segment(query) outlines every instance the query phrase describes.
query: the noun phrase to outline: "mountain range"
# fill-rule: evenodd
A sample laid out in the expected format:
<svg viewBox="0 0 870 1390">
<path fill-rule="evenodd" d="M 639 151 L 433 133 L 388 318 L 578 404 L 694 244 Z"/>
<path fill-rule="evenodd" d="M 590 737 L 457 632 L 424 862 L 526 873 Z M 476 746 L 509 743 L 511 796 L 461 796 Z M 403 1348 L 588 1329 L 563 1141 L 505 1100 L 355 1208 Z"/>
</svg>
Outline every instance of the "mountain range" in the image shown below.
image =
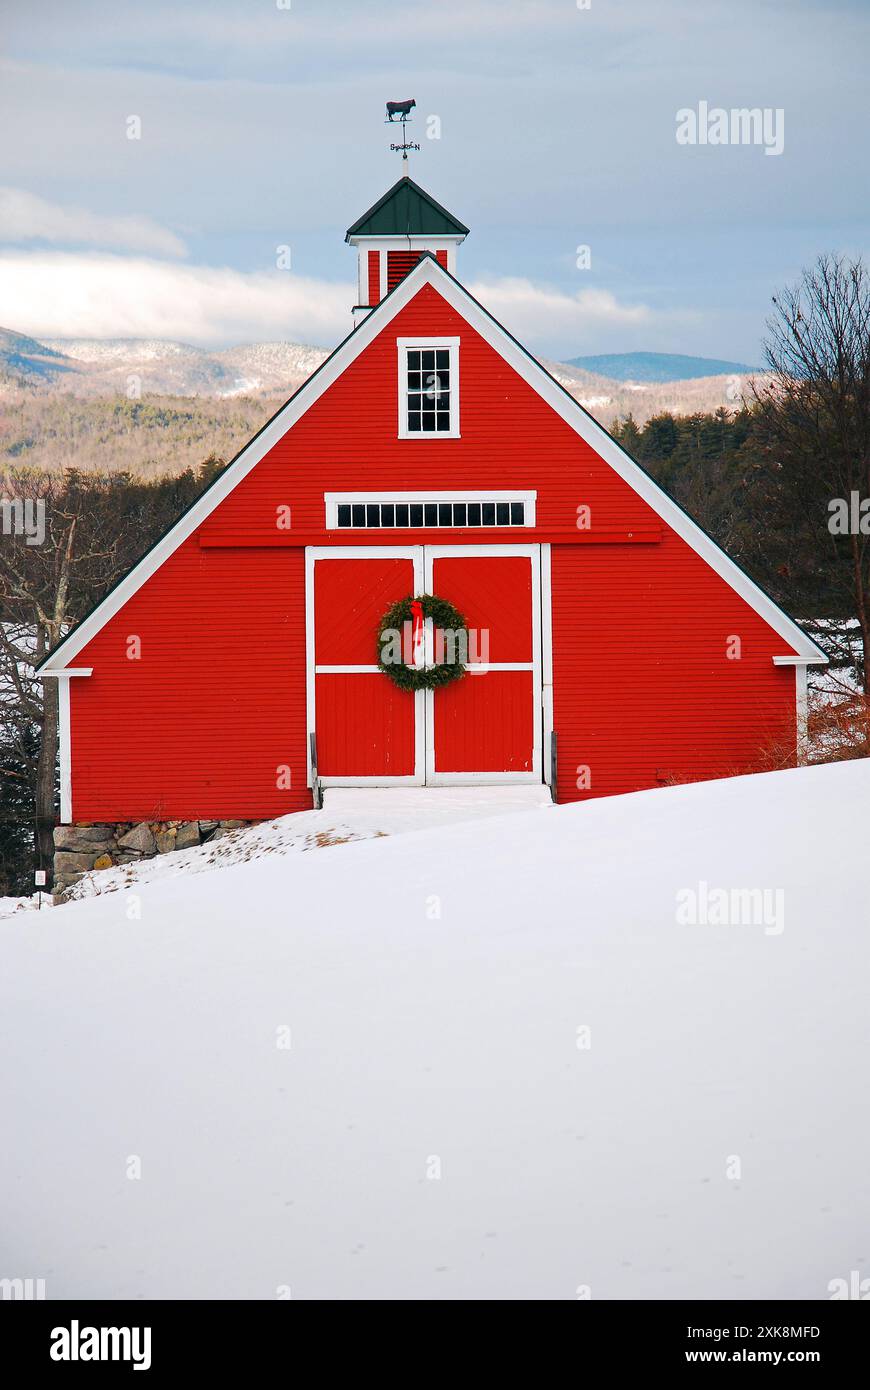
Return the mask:
<svg viewBox="0 0 870 1390">
<path fill-rule="evenodd" d="M 127 469 L 135 473 L 176 473 L 212 454 L 230 458 L 329 355 L 323 348 L 287 342 L 251 343 L 214 351 L 168 340 L 116 339 L 35 339 L 12 330 L 0 328 L 0 465 L 52 468 Z M 639 425 L 662 412 L 687 415 L 737 407 L 752 369 L 720 360 L 647 353 L 578 358 L 572 364 L 543 360 L 543 365 L 605 428 L 631 414 Z M 611 375 L 590 368 L 603 363 Z M 679 367 L 685 377 L 668 376 Z"/>
<path fill-rule="evenodd" d="M 679 354 L 647 352 L 622 353 L 579 357 L 569 360 L 567 364 L 621 382 L 652 383 L 665 383 L 704 378 L 720 375 L 743 375 L 757 373 L 762 369 L 738 362 Z"/>
</svg>

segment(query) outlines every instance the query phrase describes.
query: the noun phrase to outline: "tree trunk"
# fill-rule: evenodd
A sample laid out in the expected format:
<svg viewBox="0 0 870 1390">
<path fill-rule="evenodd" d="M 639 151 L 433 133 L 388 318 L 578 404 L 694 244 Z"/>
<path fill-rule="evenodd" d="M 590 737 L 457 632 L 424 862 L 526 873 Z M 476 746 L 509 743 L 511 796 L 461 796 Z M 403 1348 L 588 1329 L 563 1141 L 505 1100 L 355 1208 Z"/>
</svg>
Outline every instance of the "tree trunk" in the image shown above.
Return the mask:
<svg viewBox="0 0 870 1390">
<path fill-rule="evenodd" d="M 55 806 L 55 792 L 58 743 L 58 680 L 52 679 L 44 682 L 43 714 L 35 793 L 37 866 L 47 870 L 51 882 L 54 849 L 53 832 L 56 817 Z"/>
</svg>

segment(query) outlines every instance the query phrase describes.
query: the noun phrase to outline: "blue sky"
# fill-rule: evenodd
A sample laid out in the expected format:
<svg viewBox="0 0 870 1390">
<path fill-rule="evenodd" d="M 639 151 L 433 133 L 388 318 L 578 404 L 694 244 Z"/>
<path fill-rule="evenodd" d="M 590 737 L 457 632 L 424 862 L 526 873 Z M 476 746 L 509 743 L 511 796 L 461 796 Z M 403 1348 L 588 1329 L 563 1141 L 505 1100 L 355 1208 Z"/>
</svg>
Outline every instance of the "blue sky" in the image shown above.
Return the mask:
<svg viewBox="0 0 870 1390">
<path fill-rule="evenodd" d="M 588 0 L 423 0 L 215 0 L 168 4 L 161 0 L 0 0 L 0 324 L 39 336 L 168 336 L 209 346 L 279 338 L 331 346 L 349 329 L 356 267 L 343 231 L 401 172 L 382 113 L 386 99 L 416 98 L 414 176 L 472 229 L 459 258 L 459 276 L 534 350 L 550 357 L 629 350 L 682 351 L 756 362 L 771 294 L 824 249 L 864 255 L 870 235 L 865 57 L 870 51 L 870 0 Z M 782 109 L 785 147 L 770 157 L 760 145 L 678 145 L 677 111 L 711 106 Z M 277 269 L 277 247 L 291 247 L 292 270 Z M 591 269 L 577 268 L 577 246 L 590 247 Z M 141 140 L 127 139 L 129 116 L 141 119 Z M 440 139 L 427 139 L 430 115 L 440 119 Z"/>
</svg>

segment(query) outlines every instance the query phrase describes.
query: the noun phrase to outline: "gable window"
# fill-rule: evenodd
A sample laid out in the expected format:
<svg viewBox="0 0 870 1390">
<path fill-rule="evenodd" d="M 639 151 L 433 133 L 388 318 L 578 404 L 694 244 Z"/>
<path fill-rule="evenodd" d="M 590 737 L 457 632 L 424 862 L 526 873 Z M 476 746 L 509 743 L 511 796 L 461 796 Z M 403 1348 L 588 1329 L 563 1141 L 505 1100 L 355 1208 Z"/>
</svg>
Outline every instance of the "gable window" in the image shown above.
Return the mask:
<svg viewBox="0 0 870 1390">
<path fill-rule="evenodd" d="M 437 493 L 325 494 L 327 529 L 445 529 L 450 528 L 473 529 L 485 527 L 535 527 L 536 493 L 479 492 Z"/>
<path fill-rule="evenodd" d="M 399 438 L 459 438 L 459 377 L 458 372 L 459 338 L 398 339 L 399 405 Z"/>
</svg>

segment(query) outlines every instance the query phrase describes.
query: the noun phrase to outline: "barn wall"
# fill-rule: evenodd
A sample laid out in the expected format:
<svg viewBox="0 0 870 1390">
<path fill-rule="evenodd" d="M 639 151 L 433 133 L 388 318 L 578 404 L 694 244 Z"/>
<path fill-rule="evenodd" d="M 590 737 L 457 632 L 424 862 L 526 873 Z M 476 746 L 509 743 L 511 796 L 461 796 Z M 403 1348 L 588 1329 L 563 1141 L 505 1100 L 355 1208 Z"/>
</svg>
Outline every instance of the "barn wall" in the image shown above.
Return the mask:
<svg viewBox="0 0 870 1390">
<path fill-rule="evenodd" d="M 752 762 L 760 740 L 794 729 L 794 673 L 773 667 L 771 657 L 789 647 L 680 539 L 431 287 L 427 285 L 81 653 L 75 664 L 93 666 L 93 677 L 71 681 L 74 821 L 203 817 L 257 819 L 310 806 L 305 780 L 304 549 L 336 536 L 324 531 L 324 491 L 537 489 L 537 527 L 508 537 L 528 543 L 542 537 L 553 544 L 555 716 L 560 748 L 560 788 L 563 799 L 580 796 L 573 768 L 590 765 L 593 795 L 658 785 L 665 779 L 717 775 Z M 397 439 L 397 336 L 460 336 L 461 439 Z M 592 533 L 646 528 L 662 538 L 651 544 L 577 544 L 577 506 L 591 507 Z M 726 661 L 725 638 L 744 635 L 743 660 Z M 133 633 L 142 637 L 142 660 L 128 661 L 125 640 Z M 276 788 L 276 769 L 287 763 L 293 772 L 290 791 Z M 389 533 L 394 544 L 428 539 L 415 531 Z M 342 543 L 373 544 L 375 536 L 341 534 Z M 289 532 L 277 528 L 287 506 L 293 521 Z M 485 533 L 453 537 L 482 543 Z"/>
<path fill-rule="evenodd" d="M 782 641 L 673 531 L 667 530 L 657 546 L 552 547 L 554 678 L 554 726 L 557 732 L 559 801 L 568 801 L 753 770 L 763 761 L 769 746 L 796 743 L 795 669 L 773 666 L 772 654 L 784 650 Z M 740 650 L 740 659 L 729 659 L 728 650 Z"/>
</svg>

